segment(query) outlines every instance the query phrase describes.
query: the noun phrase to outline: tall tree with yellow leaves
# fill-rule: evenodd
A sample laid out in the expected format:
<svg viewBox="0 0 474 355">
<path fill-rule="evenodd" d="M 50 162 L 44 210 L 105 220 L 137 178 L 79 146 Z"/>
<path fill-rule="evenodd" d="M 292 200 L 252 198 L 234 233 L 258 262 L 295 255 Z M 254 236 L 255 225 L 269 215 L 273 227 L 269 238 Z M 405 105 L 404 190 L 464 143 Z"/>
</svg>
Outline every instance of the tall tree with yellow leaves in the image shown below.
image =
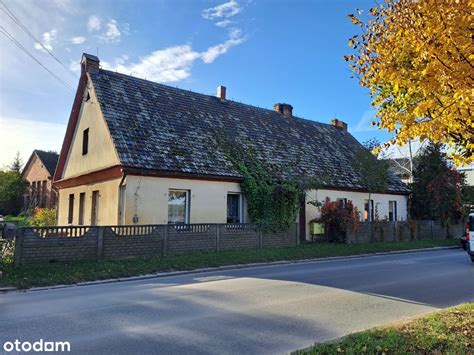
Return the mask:
<svg viewBox="0 0 474 355">
<path fill-rule="evenodd" d="M 474 162 L 474 125 L 472 101 L 474 82 L 474 48 L 473 44 L 474 2 L 470 0 L 387 0 L 370 10 L 368 16 L 364 18 L 361 10 L 357 10 L 357 15 L 349 15 L 350 20 L 361 29 L 361 33 L 352 37 L 348 43 L 354 50 L 354 54 L 345 57 L 358 77 L 361 85 L 369 88 L 377 113 L 373 124 L 394 134 L 394 138 L 389 143 L 401 145 L 408 143 L 410 139 L 418 138 L 422 141 L 426 139 L 447 145 L 455 164 L 462 165 Z"/>
</svg>

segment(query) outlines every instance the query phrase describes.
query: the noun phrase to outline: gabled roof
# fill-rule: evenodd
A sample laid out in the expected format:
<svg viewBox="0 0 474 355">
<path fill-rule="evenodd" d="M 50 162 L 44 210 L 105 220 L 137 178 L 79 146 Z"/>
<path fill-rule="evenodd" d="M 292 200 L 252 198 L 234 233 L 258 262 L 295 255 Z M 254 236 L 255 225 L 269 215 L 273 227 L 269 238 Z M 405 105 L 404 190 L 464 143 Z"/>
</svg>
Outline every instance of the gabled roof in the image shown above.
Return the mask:
<svg viewBox="0 0 474 355">
<path fill-rule="evenodd" d="M 49 174 L 49 176 L 53 177 L 55 172 L 59 157 L 58 153 L 50 151 L 34 150 L 23 170 L 22 175 L 25 173 L 31 163 L 33 156 L 37 156 L 40 160 Z"/>
<path fill-rule="evenodd" d="M 238 142 L 251 145 L 261 158 L 276 163 L 296 163 L 293 173 L 302 176 L 322 175 L 329 178 L 328 187 L 356 190 L 365 189 L 351 165 L 354 153 L 362 147 L 351 134 L 334 126 L 296 117 L 287 117 L 277 112 L 211 96 L 188 91 L 101 69 L 88 72 L 122 165 L 127 168 L 176 174 L 193 174 L 204 176 L 240 178 L 239 173 L 221 150 L 217 149 L 213 143 L 217 132 L 225 132 Z M 409 193 L 408 189 L 395 175 L 391 175 L 387 193 Z"/>
</svg>

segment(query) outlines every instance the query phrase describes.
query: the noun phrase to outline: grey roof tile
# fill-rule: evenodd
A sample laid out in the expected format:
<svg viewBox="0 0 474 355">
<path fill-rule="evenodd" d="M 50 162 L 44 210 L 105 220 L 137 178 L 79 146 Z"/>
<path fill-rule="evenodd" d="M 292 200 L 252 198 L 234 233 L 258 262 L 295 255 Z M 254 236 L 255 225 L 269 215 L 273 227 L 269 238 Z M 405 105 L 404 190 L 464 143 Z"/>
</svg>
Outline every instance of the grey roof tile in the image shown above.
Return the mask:
<svg viewBox="0 0 474 355">
<path fill-rule="evenodd" d="M 277 112 L 211 96 L 188 91 L 101 69 L 90 73 L 98 99 L 122 164 L 127 167 L 151 170 L 228 177 L 242 177 L 222 151 L 214 147 L 215 131 L 223 130 L 232 135 L 236 142 L 252 145 L 262 159 L 282 163 L 298 162 L 294 168 L 294 174 L 305 176 L 323 175 L 329 178 L 328 186 L 351 189 L 363 188 L 357 175 L 350 166 L 355 153 L 361 146 L 352 135 L 333 126 L 296 117 L 288 118 Z M 387 192 L 408 193 L 408 188 L 392 174 Z"/>
</svg>

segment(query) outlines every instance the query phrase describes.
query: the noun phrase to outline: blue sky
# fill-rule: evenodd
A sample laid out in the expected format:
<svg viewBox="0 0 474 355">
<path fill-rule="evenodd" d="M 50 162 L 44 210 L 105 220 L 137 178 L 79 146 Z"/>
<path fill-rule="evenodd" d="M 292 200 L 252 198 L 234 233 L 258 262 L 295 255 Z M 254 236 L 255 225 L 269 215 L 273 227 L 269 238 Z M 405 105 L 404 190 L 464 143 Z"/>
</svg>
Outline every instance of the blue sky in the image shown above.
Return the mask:
<svg viewBox="0 0 474 355">
<path fill-rule="evenodd" d="M 368 126 L 373 115 L 367 90 L 360 87 L 343 59 L 343 55 L 351 53 L 346 41 L 358 30 L 346 17 L 362 4 L 356 0 L 321 1 L 196 0 L 154 1 L 148 0 L 112 0 L 78 1 L 70 0 L 16 1 L 2 0 L 6 7 L 0 3 L 1 26 L 36 58 L 70 87 L 77 87 L 80 57 L 84 51 L 95 55 L 98 50 L 102 65 L 106 68 L 195 91 L 214 95 L 218 84 L 226 85 L 228 98 L 271 109 L 275 102 L 286 102 L 294 106 L 294 115 L 327 123 L 334 117 L 347 122 L 351 133 L 360 141 L 375 137 L 385 141 L 389 135 Z M 17 150 L 25 162 L 34 148 L 59 151 L 72 104 L 74 93 L 19 49 L 2 33 L 0 43 L 0 168 L 11 162 Z M 36 38 L 41 40 L 43 47 L 27 34 L 7 14 L 7 7 Z M 45 51 L 44 47 L 51 51 L 61 64 Z"/>
</svg>

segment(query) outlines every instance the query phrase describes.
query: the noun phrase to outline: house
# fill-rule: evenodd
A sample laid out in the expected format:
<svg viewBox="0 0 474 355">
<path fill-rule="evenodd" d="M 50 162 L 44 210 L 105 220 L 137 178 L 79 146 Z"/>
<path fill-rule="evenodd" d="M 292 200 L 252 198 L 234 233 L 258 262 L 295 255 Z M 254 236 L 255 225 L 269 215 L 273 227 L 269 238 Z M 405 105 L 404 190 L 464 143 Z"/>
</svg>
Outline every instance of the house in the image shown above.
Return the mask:
<svg viewBox="0 0 474 355">
<path fill-rule="evenodd" d="M 50 208 L 55 207 L 57 195 L 55 188 L 53 188 L 53 180 L 54 174 L 59 157 L 59 155 L 55 152 L 38 150 L 34 150 L 27 162 L 21 174 L 24 181 L 26 181 L 28 185 L 27 190 L 23 198 L 24 211 L 32 207 Z"/>
<path fill-rule="evenodd" d="M 307 199 L 349 199 L 362 211 L 366 208 L 365 219 L 373 218 L 375 207 L 381 217 L 394 220 L 406 219 L 409 189 L 396 177 L 391 175 L 387 191 L 382 194 L 372 194 L 371 202 L 367 201 L 368 193 L 351 167 L 354 154 L 361 146 L 347 130 L 347 125 L 338 119 L 326 124 L 296 117 L 292 113 L 292 105 L 276 103 L 273 111 L 227 100 L 225 87 L 218 87 L 218 97 L 200 94 L 101 69 L 99 59 L 94 55 L 84 54 L 81 61 L 81 75 L 54 179 L 59 192 L 58 224 L 63 225 L 71 224 L 100 225 L 129 224 L 203 223 L 249 222 L 245 197 L 241 193 L 242 176 L 222 151 L 214 145 L 216 132 L 224 132 L 237 141 L 251 145 L 261 158 L 277 162 L 297 162 L 292 171 L 300 176 L 326 175 L 328 179 L 324 189 L 307 192 Z M 301 236 L 309 236 L 307 222 L 318 214 L 316 207 L 303 203 L 300 215 Z"/>
<path fill-rule="evenodd" d="M 464 167 L 461 167 L 457 169 L 460 173 L 464 173 L 466 186 L 467 185 L 470 186 L 474 186 L 474 164 L 469 165 Z"/>
</svg>

